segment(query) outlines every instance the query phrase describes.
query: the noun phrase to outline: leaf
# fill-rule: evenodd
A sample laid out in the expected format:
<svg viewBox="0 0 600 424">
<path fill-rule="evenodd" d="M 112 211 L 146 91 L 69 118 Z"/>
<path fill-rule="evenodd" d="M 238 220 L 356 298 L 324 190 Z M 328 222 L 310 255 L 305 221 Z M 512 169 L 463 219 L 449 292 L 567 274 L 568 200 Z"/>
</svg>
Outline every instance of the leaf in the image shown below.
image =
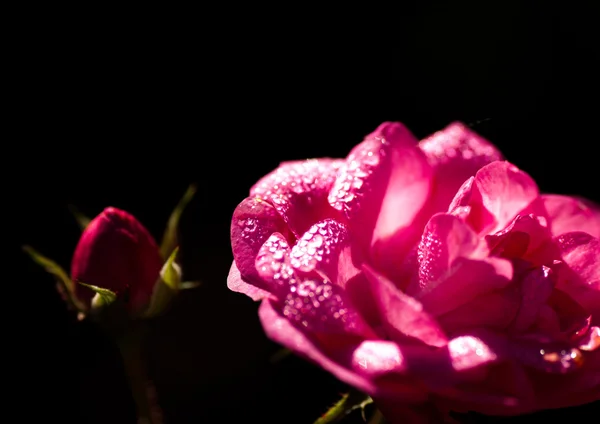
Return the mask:
<svg viewBox="0 0 600 424">
<path fill-rule="evenodd" d="M 82 231 L 85 230 L 91 221 L 91 219 L 86 216 L 82 213 L 81 213 L 77 207 L 73 205 L 68 205 L 69 209 L 73 216 L 74 216 Z"/>
<path fill-rule="evenodd" d="M 175 248 L 163 266 L 158 280 L 154 287 L 149 306 L 141 315 L 144 318 L 150 318 L 158 315 L 164 311 L 179 291 L 181 284 L 181 272 L 175 261 L 178 252 L 178 248 Z"/>
<path fill-rule="evenodd" d="M 179 202 L 171 214 L 164 232 L 160 249 L 162 257 L 166 258 L 170 252 L 174 249 L 177 244 L 177 232 L 180 218 L 184 209 L 194 196 L 197 190 L 196 184 L 191 184 L 188 188 Z"/>
<path fill-rule="evenodd" d="M 314 422 L 314 424 L 330 424 L 337 423 L 355 410 L 360 409 L 364 421 L 366 421 L 364 413 L 365 407 L 373 402 L 369 396 L 363 393 L 355 391 L 351 391 L 351 392 L 344 394 L 341 399 L 332 406 L 327 412 Z"/>
<path fill-rule="evenodd" d="M 81 282 L 77 283 L 88 288 L 94 291 L 99 297 L 101 301 L 101 305 L 108 305 L 114 302 L 117 297 L 116 293 L 108 289 L 103 288 Z"/>
<path fill-rule="evenodd" d="M 41 266 L 49 273 L 55 277 L 58 283 L 58 288 L 59 292 L 72 307 L 79 311 L 84 311 L 86 308 L 77 298 L 75 294 L 75 288 L 73 282 L 63 268 L 54 261 L 44 256 L 30 246 L 26 245 L 21 248 L 32 258 L 34 262 Z"/>
</svg>

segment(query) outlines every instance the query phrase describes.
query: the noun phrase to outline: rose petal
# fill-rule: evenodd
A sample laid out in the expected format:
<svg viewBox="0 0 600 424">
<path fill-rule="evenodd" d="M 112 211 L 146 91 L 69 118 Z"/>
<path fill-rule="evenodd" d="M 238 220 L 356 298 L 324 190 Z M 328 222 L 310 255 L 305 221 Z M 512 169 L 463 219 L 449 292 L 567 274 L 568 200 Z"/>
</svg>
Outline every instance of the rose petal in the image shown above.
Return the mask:
<svg viewBox="0 0 600 424">
<path fill-rule="evenodd" d="M 375 337 L 374 333 L 368 326 L 357 311 L 349 302 L 343 291 L 337 286 L 317 275 L 311 277 L 295 277 L 294 285 L 290 286 L 290 290 L 282 303 L 283 314 L 292 322 L 309 329 L 311 332 L 327 334 L 338 334 L 345 335 L 350 334 L 368 337 Z"/>
<path fill-rule="evenodd" d="M 371 287 L 378 302 L 382 320 L 390 336 L 398 342 L 405 341 L 407 337 L 415 338 L 419 341 L 435 347 L 445 346 L 448 341 L 443 331 L 432 317 L 423 310 L 423 306 L 416 300 L 404 294 L 399 290 L 385 277 L 379 274 L 367 265 L 363 265 L 363 270 L 371 283 Z"/>
<path fill-rule="evenodd" d="M 559 273 L 557 287 L 567 293 L 591 314 L 594 325 L 600 324 L 600 241 L 585 232 L 570 232 L 557 237 L 556 242 L 561 252 L 564 266 L 558 267 Z"/>
<path fill-rule="evenodd" d="M 500 330 L 505 330 L 515 318 L 519 310 L 520 300 L 520 294 L 518 288 L 514 286 L 509 286 L 503 289 L 490 292 L 477 297 L 471 301 L 451 311 L 437 317 L 437 320 L 446 333 L 452 336 L 474 328 L 484 328 Z"/>
<path fill-rule="evenodd" d="M 470 177 L 461 185 L 455 195 L 450 204 L 448 208 L 448 212 L 454 214 L 454 210 L 455 211 L 460 208 L 469 208 L 468 211 L 470 212 L 469 202 L 470 200 L 473 184 L 475 177 Z"/>
<path fill-rule="evenodd" d="M 359 271 L 352 265 L 351 260 L 339 260 L 343 253 L 350 253 L 343 251 L 350 247 L 350 239 L 346 226 L 332 219 L 326 219 L 315 224 L 300 238 L 294 246 L 291 252 L 291 265 L 297 270 L 306 273 L 316 271 L 333 282 L 340 280 L 345 282 Z M 340 266 L 342 269 L 340 273 Z"/>
<path fill-rule="evenodd" d="M 340 219 L 340 214 L 330 206 L 327 200 L 330 189 L 334 183 L 339 169 L 344 162 L 340 159 L 333 159 L 326 158 L 301 161 L 284 162 L 275 170 L 257 182 L 250 191 L 251 196 L 260 198 L 271 203 L 282 217 L 294 234 L 299 237 L 314 223 L 326 218 L 333 218 Z"/>
<path fill-rule="evenodd" d="M 256 285 L 279 297 L 285 298 L 291 286 L 297 284 L 296 276 L 289 262 L 289 255 L 291 251 L 289 244 L 282 234 L 278 233 L 273 233 L 265 242 L 256 256 L 255 267 L 261 279 L 256 282 Z"/>
<path fill-rule="evenodd" d="M 558 320 L 559 328 L 559 332 L 552 335 L 555 340 L 563 340 L 569 342 L 578 340 L 586 333 L 590 327 L 591 321 L 590 313 L 585 310 L 581 305 L 565 292 L 559 289 L 555 288 L 548 299 L 547 303 L 555 312 Z"/>
<path fill-rule="evenodd" d="M 550 226 L 553 235 L 558 236 L 564 233 L 576 231 L 586 232 L 596 238 L 600 238 L 600 206 L 591 201 L 581 198 L 562 195 L 551 194 L 547 194 L 541 196 L 549 218 Z"/>
<path fill-rule="evenodd" d="M 412 241 L 420 231 L 417 218 L 429 198 L 432 172 L 423 153 L 418 149 L 415 137 L 400 123 L 383 123 L 350 152 L 329 195 L 329 201 L 334 208 L 344 213 L 350 221 L 350 230 L 364 256 L 370 257 L 373 264 L 389 273 L 394 273 L 396 260 L 412 247 Z"/>
<path fill-rule="evenodd" d="M 265 287 L 277 297 L 285 316 L 294 323 L 309 329 L 313 332 L 327 334 L 351 334 L 369 336 L 374 334 L 357 311 L 352 306 L 342 289 L 331 282 L 313 270 L 309 272 L 299 272 L 292 264 L 292 259 L 290 254 L 293 250 L 281 234 L 275 233 L 262 246 L 257 256 L 256 267 Z"/>
<path fill-rule="evenodd" d="M 496 258 L 468 259 L 481 257 L 484 252 L 480 251 L 476 234 L 458 217 L 448 214 L 436 214 L 428 222 L 418 248 L 418 274 L 406 289 L 407 294 L 416 298 L 424 305 L 429 313 L 436 315 L 446 313 L 484 293 L 503 288 L 510 283 L 512 275 L 512 267 L 509 261 Z"/>
<path fill-rule="evenodd" d="M 239 270 L 236 265 L 235 261 L 233 261 L 227 280 L 227 285 L 230 290 L 241 293 L 245 294 L 255 301 L 260 300 L 266 297 L 270 296 L 270 293 L 261 289 L 244 281 L 240 274 Z"/>
<path fill-rule="evenodd" d="M 459 258 L 454 263 L 452 270 L 449 274 L 430 284 L 414 296 L 422 303 L 430 314 L 437 316 L 448 312 L 482 295 L 508 286 L 511 282 L 513 270 L 511 263 L 506 260 L 498 258 L 491 258 L 483 260 L 472 260 L 464 258 Z"/>
<path fill-rule="evenodd" d="M 419 145 L 435 172 L 435 204 L 433 212 L 439 212 L 446 211 L 450 202 L 461 185 L 481 168 L 489 163 L 503 159 L 502 155 L 492 144 L 460 122 L 454 122 L 442 130 L 437 132 L 422 140 Z"/>
<path fill-rule="evenodd" d="M 348 366 L 344 366 L 343 362 L 338 362 L 323 351 L 321 346 L 313 340 L 299 328 L 293 325 L 278 309 L 271 300 L 265 299 L 261 304 L 259 310 L 259 317 L 266 334 L 270 339 L 287 347 L 297 353 L 318 364 L 341 380 L 355 387 L 368 393 L 376 393 L 378 389 L 376 384 L 368 378 L 352 371 Z M 351 350 L 352 346 L 341 347 L 339 351 Z"/>
<path fill-rule="evenodd" d="M 289 232 L 285 223 L 274 208 L 269 203 L 257 198 L 247 198 L 236 207 L 233 215 L 230 232 L 234 260 L 244 281 L 250 284 L 260 284 L 260 278 L 255 266 L 255 258 L 264 242 L 275 232 L 281 233 L 287 235 Z"/>
<path fill-rule="evenodd" d="M 123 210 L 112 207 L 107 207 L 91 221 L 82 234 L 73 254 L 71 269 L 71 278 L 75 281 L 97 286 L 111 290 L 119 294 L 129 293 L 128 307 L 134 311 L 146 307 L 149 301 L 163 264 L 158 246 L 150 233 L 134 216 Z M 91 301 L 94 295 L 93 291 L 79 284 L 75 284 L 75 290 L 78 298 L 87 302 Z"/>
<path fill-rule="evenodd" d="M 479 170 L 475 176 L 469 203 L 471 210 L 468 221 L 477 233 L 494 233 L 503 229 L 520 213 L 538 198 L 538 190 L 537 186 L 530 176 L 513 165 L 505 161 L 497 161 L 489 164 Z"/>
<path fill-rule="evenodd" d="M 456 259 L 460 257 L 469 257 L 475 250 L 478 244 L 477 236 L 464 222 L 454 215 L 446 214 L 436 214 L 430 219 L 425 228 L 417 251 L 418 259 L 418 283 L 420 289 L 426 290 L 429 285 L 447 274 Z M 409 294 L 413 291 L 409 288 Z"/>
<path fill-rule="evenodd" d="M 530 214 L 531 215 L 519 215 L 504 229 L 494 234 L 485 236 L 491 255 L 498 256 L 510 259 L 523 259 L 536 266 L 545 265 L 551 265 L 553 260 L 557 258 L 552 251 L 547 249 L 539 249 L 546 244 L 551 242 L 551 235 L 548 229 L 544 218 Z"/>
<path fill-rule="evenodd" d="M 537 320 L 540 309 L 547 301 L 550 297 L 554 289 L 554 281 L 552 278 L 552 270 L 546 266 L 542 266 L 531 271 L 524 277 L 521 283 L 521 289 L 522 297 L 518 313 L 512 325 L 513 330 L 519 332 L 523 332 L 530 328 Z"/>
</svg>

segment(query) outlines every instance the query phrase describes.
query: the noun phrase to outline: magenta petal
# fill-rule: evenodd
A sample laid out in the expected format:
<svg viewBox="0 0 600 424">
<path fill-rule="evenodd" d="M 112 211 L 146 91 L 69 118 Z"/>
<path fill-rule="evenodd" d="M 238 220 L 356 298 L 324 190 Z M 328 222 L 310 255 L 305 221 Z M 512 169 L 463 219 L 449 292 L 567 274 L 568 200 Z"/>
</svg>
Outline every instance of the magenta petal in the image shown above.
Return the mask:
<svg viewBox="0 0 600 424">
<path fill-rule="evenodd" d="M 475 177 L 470 177 L 461 185 L 455 195 L 450 204 L 448 208 L 448 212 L 454 214 L 454 210 L 455 211 L 462 208 L 469 208 L 468 212 L 470 212 L 469 204 L 472 191 L 473 184 Z"/>
<path fill-rule="evenodd" d="M 437 317 L 437 320 L 443 329 L 450 335 L 459 334 L 466 330 L 477 328 L 486 328 L 498 330 L 505 330 L 515 318 L 519 310 L 520 300 L 521 295 L 517 287 L 509 286 L 503 289 L 492 291 L 477 297 L 474 299 L 451 311 Z"/>
<path fill-rule="evenodd" d="M 580 232 L 570 232 L 557 237 L 556 241 L 562 254 L 562 258 L 565 266 L 559 268 L 559 275 L 557 287 L 567 293 L 589 312 L 593 317 L 592 322 L 596 325 L 600 323 L 600 240 L 586 233 Z"/>
<path fill-rule="evenodd" d="M 239 270 L 236 265 L 235 261 L 233 261 L 227 280 L 227 285 L 230 290 L 241 293 L 245 294 L 253 300 L 255 301 L 260 300 L 266 297 L 270 296 L 269 292 L 263 290 L 259 288 L 244 281 L 240 274 Z"/>
<path fill-rule="evenodd" d="M 284 315 L 292 322 L 304 327 L 315 333 L 348 335 L 352 334 L 367 337 L 374 337 L 374 333 L 364 321 L 358 312 L 351 305 L 341 288 L 314 274 L 314 277 L 296 277 L 294 285 L 290 286 L 290 290 L 282 303 Z"/>
<path fill-rule="evenodd" d="M 422 140 L 419 145 L 435 171 L 435 204 L 433 212 L 439 212 L 446 211 L 451 200 L 464 181 L 475 175 L 478 170 L 489 163 L 503 159 L 502 155 L 492 144 L 460 122 L 454 122 L 442 130 L 437 132 Z"/>
<path fill-rule="evenodd" d="M 158 246 L 150 233 L 134 216 L 125 211 L 112 207 L 107 207 L 91 221 L 82 234 L 74 251 L 71 267 L 71 277 L 73 281 L 94 285 L 111 290 L 119 294 L 129 293 L 128 308 L 134 312 L 146 307 L 149 301 L 163 263 Z M 78 299 L 90 302 L 94 295 L 93 291 L 79 284 L 74 284 Z"/>
<path fill-rule="evenodd" d="M 426 291 L 430 284 L 435 282 L 444 276 L 450 269 L 454 261 L 460 257 L 469 257 L 478 245 L 477 235 L 459 218 L 453 215 L 440 213 L 433 216 L 426 225 L 420 242 L 418 246 L 418 287 Z"/>
<path fill-rule="evenodd" d="M 256 183 L 251 190 L 251 196 L 258 197 L 271 203 L 282 217 L 296 236 L 300 237 L 312 224 L 326 218 L 338 218 L 340 214 L 330 206 L 327 200 L 329 192 L 335 181 L 343 160 L 323 158 L 300 161 L 284 162 L 275 170 Z"/>
<path fill-rule="evenodd" d="M 291 265 L 297 270 L 306 273 L 316 271 L 333 282 L 337 282 L 339 276 L 345 282 L 358 272 L 352 265 L 352 262 L 346 258 L 341 258 L 342 253 L 350 253 L 343 250 L 350 248 L 350 239 L 346 226 L 332 219 L 327 219 L 313 225 L 297 242 L 293 247 L 291 254 Z"/>
<path fill-rule="evenodd" d="M 355 387 L 368 393 L 373 393 L 377 391 L 377 387 L 373 381 L 352 371 L 349 365 L 335 360 L 322 350 L 322 347 L 310 338 L 299 328 L 295 326 L 284 316 L 280 313 L 270 300 L 265 299 L 261 304 L 259 310 L 259 317 L 263 327 L 267 335 L 270 339 L 287 347 L 297 353 L 318 364 L 341 380 Z"/>
<path fill-rule="evenodd" d="M 540 309 L 548 300 L 554 289 L 554 282 L 551 275 L 553 271 L 545 265 L 529 272 L 523 279 L 521 283 L 521 290 L 522 294 L 521 305 L 517 316 L 512 325 L 515 331 L 519 332 L 523 332 L 529 329 L 537 321 Z"/>
<path fill-rule="evenodd" d="M 373 245 L 372 260 L 378 267 L 392 271 L 397 258 L 410 248 L 414 231 L 414 222 L 429 198 L 432 172 L 423 153 L 418 149 L 416 138 L 400 123 L 383 123 L 350 152 L 329 195 L 329 201 L 334 208 L 344 213 L 350 221 L 350 231 L 365 255 L 369 255 L 368 249 Z"/>
<path fill-rule="evenodd" d="M 544 265 L 551 265 L 553 260 L 556 259 L 556 249 L 550 249 L 551 239 L 551 234 L 547 226 L 545 218 L 533 215 L 518 215 L 506 228 L 494 234 L 485 237 L 489 247 L 491 255 L 498 256 L 510 259 L 523 259 L 537 266 Z"/>
<path fill-rule="evenodd" d="M 284 234 L 288 234 L 288 230 L 286 225 L 277 212 L 270 204 L 257 198 L 247 198 L 237 206 L 234 212 L 231 225 L 231 240 L 234 259 L 241 275 L 247 283 L 253 284 L 256 282 L 260 283 L 260 279 L 255 266 L 255 258 L 261 247 L 273 232 L 278 232 Z"/>
<path fill-rule="evenodd" d="M 399 342 L 405 340 L 407 336 L 418 340 L 432 346 L 438 347 L 447 345 L 447 339 L 443 331 L 432 317 L 423 310 L 423 306 L 417 301 L 399 290 L 385 277 L 377 273 L 367 265 L 363 265 L 363 270 L 370 282 L 372 289 L 379 304 L 379 310 L 382 315 L 381 319 L 389 335 Z"/>
<path fill-rule="evenodd" d="M 292 285 L 297 283 L 294 273 L 294 271 L 290 265 L 289 256 L 291 249 L 286 239 L 279 233 L 273 233 L 265 242 L 257 254 L 255 264 L 256 269 L 261 279 L 260 282 L 267 290 L 277 296 L 285 296 Z"/>
<path fill-rule="evenodd" d="M 472 260 L 464 258 L 459 258 L 454 263 L 451 273 L 428 285 L 425 289 L 418 292 L 415 296 L 425 307 L 430 314 L 437 316 L 448 312 L 486 293 L 505 288 L 511 283 L 513 270 L 510 261 L 499 258 L 491 258 L 483 260 Z"/>
<path fill-rule="evenodd" d="M 479 170 L 475 176 L 470 202 L 471 212 L 468 221 L 478 233 L 494 233 L 503 229 L 520 213 L 538 198 L 538 188 L 532 178 L 527 174 L 508 162 L 504 161 L 493 162 Z"/>
<path fill-rule="evenodd" d="M 463 220 L 453 215 L 440 213 L 433 216 L 427 224 L 418 248 L 418 273 L 405 291 L 422 302 L 428 312 L 434 315 L 443 314 L 485 293 L 502 288 L 509 284 L 512 276 L 512 267 L 509 261 L 497 258 L 469 259 L 482 256 L 476 235 Z"/>
<path fill-rule="evenodd" d="M 553 235 L 558 236 L 564 233 L 576 231 L 580 231 L 585 232 L 597 238 L 600 238 L 600 206 L 586 199 L 562 195 L 548 194 L 541 196 L 545 207 L 549 217 L 550 227 Z"/>
</svg>

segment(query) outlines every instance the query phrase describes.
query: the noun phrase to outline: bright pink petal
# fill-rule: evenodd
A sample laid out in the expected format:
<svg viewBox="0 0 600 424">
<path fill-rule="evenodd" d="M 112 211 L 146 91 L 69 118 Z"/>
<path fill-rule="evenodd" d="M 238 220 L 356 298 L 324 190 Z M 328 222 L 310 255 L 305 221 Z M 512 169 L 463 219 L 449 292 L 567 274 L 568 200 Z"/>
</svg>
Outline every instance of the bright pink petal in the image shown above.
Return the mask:
<svg viewBox="0 0 600 424">
<path fill-rule="evenodd" d="M 256 256 L 255 265 L 257 271 L 260 277 L 260 285 L 277 297 L 285 298 L 291 286 L 297 284 L 296 276 L 289 262 L 289 255 L 292 249 L 286 239 L 279 233 L 273 233 L 265 242 Z"/>
<path fill-rule="evenodd" d="M 233 215 L 230 232 L 234 260 L 244 281 L 250 284 L 261 284 L 261 280 L 255 266 L 255 258 L 264 242 L 275 232 L 281 233 L 287 235 L 289 232 L 285 223 L 274 208 L 268 203 L 257 198 L 247 198 L 236 207 Z"/>
<path fill-rule="evenodd" d="M 454 122 L 442 130 L 437 132 L 422 140 L 419 145 L 435 171 L 435 204 L 433 212 L 442 212 L 447 210 L 448 206 L 458 189 L 466 180 L 475 175 L 480 168 L 494 161 L 503 160 L 502 155 L 492 144 L 460 122 Z"/>
<path fill-rule="evenodd" d="M 479 248 L 477 236 L 463 220 L 450 214 L 436 214 L 428 222 L 418 248 L 418 274 L 407 288 L 406 293 L 420 300 L 430 314 L 439 315 L 450 311 L 482 294 L 502 288 L 509 284 L 512 273 L 510 262 L 497 258 L 483 258 Z M 482 257 L 482 259 L 469 259 L 474 258 Z"/>
<path fill-rule="evenodd" d="M 350 221 L 350 230 L 365 256 L 371 256 L 371 262 L 388 273 L 393 273 L 397 261 L 412 245 L 412 241 L 420 231 L 418 217 L 429 198 L 432 172 L 423 153 L 418 149 L 415 137 L 400 123 L 383 123 L 361 143 L 350 152 L 329 195 L 329 201 L 334 208 L 344 213 Z"/>
<path fill-rule="evenodd" d="M 294 234 L 299 237 L 314 223 L 326 218 L 339 218 L 339 213 L 330 206 L 327 200 L 330 189 L 335 181 L 343 160 L 323 158 L 302 161 L 284 162 L 275 170 L 256 183 L 251 190 L 251 196 L 260 198 L 272 204 L 288 225 Z"/>
<path fill-rule="evenodd" d="M 406 341 L 407 336 L 429 345 L 437 347 L 445 346 L 448 341 L 444 333 L 435 320 L 424 311 L 422 306 L 419 302 L 397 289 L 392 282 L 366 265 L 363 265 L 363 270 L 370 282 L 373 291 L 379 305 L 379 310 L 382 315 L 382 321 L 389 335 L 398 342 Z"/>
<path fill-rule="evenodd" d="M 470 208 L 469 204 L 471 196 L 473 184 L 475 177 L 471 177 L 464 181 L 464 182 L 459 188 L 451 202 L 448 208 L 448 213 L 456 214 L 455 211 L 466 208 L 466 212 L 470 212 Z"/>
<path fill-rule="evenodd" d="M 302 272 L 292 265 L 291 253 L 293 250 L 281 234 L 275 233 L 262 246 L 256 258 L 256 268 L 266 289 L 273 293 L 278 299 L 284 314 L 289 320 L 298 325 L 305 327 L 314 333 L 333 334 L 349 334 L 369 336 L 374 334 L 348 299 L 342 288 L 331 283 L 330 280 L 313 270 Z"/>
<path fill-rule="evenodd" d="M 350 260 L 343 259 L 342 256 L 349 256 L 350 240 L 349 234 L 345 225 L 331 219 L 327 219 L 317 223 L 309 228 L 293 247 L 291 254 L 291 265 L 297 270 L 306 273 L 316 271 L 327 277 L 330 281 L 344 283 L 358 272 Z"/>
<path fill-rule="evenodd" d="M 230 290 L 241 293 L 245 294 L 253 300 L 256 301 L 270 296 L 270 293 L 259 288 L 244 281 L 240 274 L 239 270 L 236 265 L 235 260 L 231 266 L 227 280 L 227 285 Z"/>
<path fill-rule="evenodd" d="M 562 195 L 549 194 L 541 196 L 548 215 L 552 233 L 555 237 L 568 232 L 578 231 L 585 232 L 597 238 L 600 238 L 600 206 L 586 199 Z"/>
<path fill-rule="evenodd" d="M 425 290 L 432 284 L 447 274 L 457 258 L 464 257 L 470 257 L 477 247 L 478 243 L 477 235 L 459 218 L 449 214 L 436 214 L 430 219 L 425 228 L 418 249 L 418 284 L 420 289 Z"/>
<path fill-rule="evenodd" d="M 520 213 L 532 204 L 538 197 L 538 188 L 532 178 L 527 174 L 508 162 L 504 161 L 493 162 L 479 170 L 475 176 L 469 201 L 471 209 L 468 221 L 478 233 L 494 233 L 503 229 Z"/>
</svg>

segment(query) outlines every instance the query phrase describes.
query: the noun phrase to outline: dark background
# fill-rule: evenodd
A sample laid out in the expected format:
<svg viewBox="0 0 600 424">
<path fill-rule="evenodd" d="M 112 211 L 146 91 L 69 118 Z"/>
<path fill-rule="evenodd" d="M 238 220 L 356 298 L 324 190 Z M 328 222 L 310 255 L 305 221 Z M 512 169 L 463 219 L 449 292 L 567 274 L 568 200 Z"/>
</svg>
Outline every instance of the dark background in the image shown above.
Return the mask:
<svg viewBox="0 0 600 424">
<path fill-rule="evenodd" d="M 149 346 L 150 369 L 157 386 L 167 424 L 228 422 L 311 423 L 345 387 L 317 368 L 293 357 L 273 366 L 268 359 L 278 348 L 264 337 L 256 313 L 257 305 L 242 295 L 227 291 L 226 278 L 232 259 L 229 242 L 229 224 L 233 210 L 256 180 L 276 167 L 280 161 L 324 156 L 343 157 L 383 120 L 402 121 L 420 138 L 460 119 L 497 145 L 509 160 L 535 177 L 543 191 L 580 194 L 598 201 L 597 71 L 592 67 L 598 50 L 592 43 L 591 9 L 576 10 L 509 2 L 421 4 L 377 11 L 374 15 L 351 19 L 347 10 L 245 10 L 229 5 L 223 10 L 135 10 L 53 11 L 50 19 L 43 10 L 27 11 L 13 36 L 14 56 L 6 64 L 14 74 L 6 83 L 11 91 L 4 151 L 5 211 L 10 214 L 8 232 L 18 236 L 13 246 L 28 243 L 68 268 L 80 232 L 66 205 L 73 204 L 92 217 L 109 204 L 131 212 L 158 238 L 172 209 L 190 182 L 198 183 L 199 191 L 183 216 L 181 254 L 185 277 L 203 281 L 202 288 L 184 293 L 166 316 L 153 323 Z M 26 343 L 19 343 L 22 358 L 23 422 L 39 411 L 50 422 L 131 422 L 132 407 L 116 351 L 93 326 L 75 322 L 54 291 L 51 278 L 19 252 L 9 268 L 18 270 L 19 298 L 28 300 L 10 302 Z"/>
</svg>

